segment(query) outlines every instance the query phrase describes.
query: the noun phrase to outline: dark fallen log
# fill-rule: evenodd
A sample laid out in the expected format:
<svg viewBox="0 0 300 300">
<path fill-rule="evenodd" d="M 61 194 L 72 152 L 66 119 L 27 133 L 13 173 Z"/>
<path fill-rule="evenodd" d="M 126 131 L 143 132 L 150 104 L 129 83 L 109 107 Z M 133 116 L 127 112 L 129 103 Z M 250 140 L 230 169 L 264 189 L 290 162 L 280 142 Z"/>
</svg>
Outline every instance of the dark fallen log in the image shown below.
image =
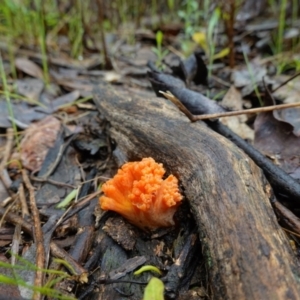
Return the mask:
<svg viewBox="0 0 300 300">
<path fill-rule="evenodd" d="M 214 101 L 197 92 L 191 90 L 185 87 L 183 82 L 179 79 L 171 75 L 153 71 L 148 73 L 148 77 L 157 96 L 162 97 L 162 92 L 170 92 L 176 97 L 171 101 L 182 111 L 183 111 L 192 122 L 196 121 L 198 117 L 202 117 L 204 115 L 226 112 L 224 108 Z M 283 170 L 274 164 L 251 145 L 237 135 L 219 121 L 210 119 L 205 121 L 209 126 L 213 130 L 230 140 L 247 154 L 264 172 L 267 178 L 275 191 L 285 196 L 291 200 L 299 201 L 300 197 L 300 184 Z M 167 98 L 166 95 L 163 96 Z"/>
<path fill-rule="evenodd" d="M 110 87 L 98 87 L 94 93 L 94 100 L 99 110 L 111 124 L 110 134 L 130 161 L 150 156 L 163 163 L 167 170 L 179 178 L 197 224 L 203 251 L 208 267 L 213 298 L 220 299 L 296 299 L 300 298 L 299 269 L 287 239 L 279 226 L 269 200 L 271 196 L 271 189 L 262 172 L 248 156 L 229 141 L 212 131 L 202 122 L 192 124 L 170 103 L 162 99 L 144 99 L 124 93 L 119 94 Z"/>
</svg>

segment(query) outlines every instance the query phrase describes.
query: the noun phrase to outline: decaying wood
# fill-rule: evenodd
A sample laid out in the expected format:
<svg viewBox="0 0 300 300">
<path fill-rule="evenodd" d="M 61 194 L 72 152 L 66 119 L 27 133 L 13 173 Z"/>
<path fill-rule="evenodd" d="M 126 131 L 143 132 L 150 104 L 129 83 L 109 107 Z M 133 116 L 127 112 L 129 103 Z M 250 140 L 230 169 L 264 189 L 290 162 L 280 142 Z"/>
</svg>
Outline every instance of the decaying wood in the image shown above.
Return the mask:
<svg viewBox="0 0 300 300">
<path fill-rule="evenodd" d="M 186 198 L 189 202 L 196 221 L 203 251 L 209 272 L 213 299 L 299 299 L 300 287 L 298 282 L 299 270 L 286 237 L 278 224 L 269 200 L 270 194 L 270 187 L 261 171 L 250 158 L 229 141 L 210 130 L 204 123 L 191 123 L 170 103 L 162 99 L 142 99 L 133 95 L 119 94 L 108 87 L 100 87 L 95 90 L 94 100 L 99 110 L 111 124 L 110 133 L 130 161 L 149 156 L 164 164 L 168 171 L 179 178 Z"/>
</svg>

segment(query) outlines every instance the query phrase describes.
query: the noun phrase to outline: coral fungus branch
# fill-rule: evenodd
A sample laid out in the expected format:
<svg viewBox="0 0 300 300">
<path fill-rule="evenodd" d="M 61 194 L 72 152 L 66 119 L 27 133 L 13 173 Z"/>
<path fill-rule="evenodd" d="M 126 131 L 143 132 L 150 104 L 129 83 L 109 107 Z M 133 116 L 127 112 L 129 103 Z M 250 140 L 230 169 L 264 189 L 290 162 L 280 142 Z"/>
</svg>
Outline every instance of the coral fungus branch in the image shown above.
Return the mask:
<svg viewBox="0 0 300 300">
<path fill-rule="evenodd" d="M 145 158 L 139 162 L 130 162 L 125 164 L 112 179 L 108 180 L 102 187 L 102 191 L 104 192 L 104 196 L 100 197 L 100 202 L 102 210 L 112 210 L 120 214 L 129 221 L 135 225 L 143 229 L 155 229 L 159 227 L 165 227 L 174 225 L 173 216 L 182 199 L 182 196 L 179 191 L 177 178 L 171 175 L 164 179 L 163 178 L 165 171 L 162 165 L 157 163 L 151 158 Z"/>
</svg>

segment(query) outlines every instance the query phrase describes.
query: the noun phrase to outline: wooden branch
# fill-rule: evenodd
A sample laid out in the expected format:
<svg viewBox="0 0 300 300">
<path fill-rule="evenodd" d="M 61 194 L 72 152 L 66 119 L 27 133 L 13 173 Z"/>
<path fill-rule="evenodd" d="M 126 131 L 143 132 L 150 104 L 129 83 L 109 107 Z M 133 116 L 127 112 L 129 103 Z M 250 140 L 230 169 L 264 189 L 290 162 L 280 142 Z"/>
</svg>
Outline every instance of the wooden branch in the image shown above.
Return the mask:
<svg viewBox="0 0 300 300">
<path fill-rule="evenodd" d="M 225 117 L 242 115 L 247 114 L 259 113 L 272 111 L 290 108 L 300 107 L 300 102 L 296 102 L 298 103 L 291 103 L 278 105 L 268 106 L 243 110 L 233 111 L 223 112 L 211 114 L 193 115 L 190 113 L 192 115 L 191 120 L 191 121 L 195 122 L 195 121 L 212 119 Z M 168 99 L 178 106 L 176 102 L 182 103 L 172 94 L 173 93 L 160 91 L 161 95 L 162 94 Z M 182 110 L 182 107 L 178 109 Z"/>
<path fill-rule="evenodd" d="M 45 263 L 46 259 L 45 257 L 44 238 L 43 232 L 41 227 L 41 223 L 40 219 L 39 212 L 36 205 L 34 187 L 33 187 L 25 170 L 22 170 L 22 175 L 24 183 L 29 192 L 29 200 L 34 227 L 34 241 L 36 245 L 36 266 L 37 268 L 34 283 L 35 286 L 39 287 L 43 287 L 44 278 L 44 274 L 42 270 L 45 268 Z M 33 297 L 34 300 L 42 299 L 42 295 L 38 292 L 34 292 Z"/>
<path fill-rule="evenodd" d="M 111 123 L 111 134 L 122 151 L 127 155 L 129 160 L 137 160 L 151 155 L 157 162 L 162 162 L 167 169 L 178 177 L 197 223 L 198 230 L 209 272 L 213 299 L 295 299 L 300 297 L 300 287 L 298 281 L 299 271 L 287 238 L 278 224 L 269 200 L 271 189 L 261 171 L 249 157 L 229 141 L 212 131 L 203 123 L 191 123 L 166 100 L 156 98 L 152 99 L 143 99 L 133 95 L 119 94 L 110 87 L 101 87 L 94 91 L 94 100 L 99 110 Z"/>
</svg>

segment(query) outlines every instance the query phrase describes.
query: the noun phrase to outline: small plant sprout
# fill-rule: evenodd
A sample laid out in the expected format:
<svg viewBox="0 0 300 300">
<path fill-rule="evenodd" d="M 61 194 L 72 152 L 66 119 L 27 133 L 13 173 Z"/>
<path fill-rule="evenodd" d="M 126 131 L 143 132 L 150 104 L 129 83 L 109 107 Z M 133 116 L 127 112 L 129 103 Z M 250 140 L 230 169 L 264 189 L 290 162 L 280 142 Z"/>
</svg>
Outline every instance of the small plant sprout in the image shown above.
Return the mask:
<svg viewBox="0 0 300 300">
<path fill-rule="evenodd" d="M 210 78 L 212 74 L 212 68 L 213 62 L 215 59 L 219 59 L 224 57 L 228 55 L 229 53 L 229 47 L 222 49 L 219 53 L 215 53 L 215 43 L 216 45 L 215 36 L 216 36 L 215 31 L 221 16 L 221 11 L 219 7 L 217 7 L 213 12 L 212 16 L 211 17 L 208 22 L 208 27 L 206 32 L 204 31 L 200 31 L 193 34 L 192 39 L 203 49 L 206 54 L 208 58 L 208 78 Z"/>
<path fill-rule="evenodd" d="M 159 279 L 155 277 L 152 277 L 145 288 L 143 299 L 144 300 L 164 300 L 164 283 Z M 151 265 L 146 265 L 134 272 L 134 275 L 139 275 L 145 272 L 146 272 L 150 271 L 159 275 L 161 275 L 162 274 L 160 270 L 156 267 Z"/>
<path fill-rule="evenodd" d="M 146 287 L 144 293 L 143 300 L 164 300 L 164 286 L 163 282 L 159 279 L 155 277 L 152 277 Z"/>
<path fill-rule="evenodd" d="M 70 204 L 70 202 L 77 198 L 79 190 L 79 188 L 72 190 L 65 198 L 65 199 L 58 204 L 57 204 L 56 208 L 64 208 Z"/>
<path fill-rule="evenodd" d="M 200 22 L 200 18 L 203 17 L 203 12 L 200 8 L 199 10 L 199 5 L 198 1 L 194 0 L 187 0 L 182 3 L 182 9 L 178 11 L 178 15 L 184 22 L 185 34 L 187 38 L 189 38 L 195 33 L 196 29 Z"/>
<path fill-rule="evenodd" d="M 221 12 L 220 8 L 218 6 L 214 11 L 210 20 L 209 21 L 207 33 L 207 41 L 209 49 L 209 57 L 208 74 L 208 78 L 210 78 L 212 74 L 212 66 L 214 58 L 215 52 L 215 48 L 214 31 L 217 25 L 220 18 Z"/>
<path fill-rule="evenodd" d="M 157 31 L 156 36 L 156 44 L 157 44 L 156 48 L 154 47 L 152 47 L 152 51 L 156 54 L 157 58 L 156 64 L 158 68 L 163 69 L 163 61 L 165 57 L 166 57 L 169 52 L 167 49 L 163 50 L 162 48 L 163 38 L 163 34 L 161 31 Z"/>
<path fill-rule="evenodd" d="M 284 37 L 284 31 L 286 24 L 286 12 L 287 0 L 282 0 L 281 3 L 280 7 L 279 22 L 277 38 L 276 43 L 276 53 L 278 54 L 282 52 L 283 48 L 282 49 Z M 282 73 L 283 70 L 285 65 L 284 63 L 280 63 L 278 67 L 277 73 L 279 74 Z"/>
<path fill-rule="evenodd" d="M 46 41 L 46 35 L 45 20 L 44 3 L 40 0 L 35 0 L 35 5 L 37 10 L 36 21 L 36 25 L 38 29 L 38 38 L 40 46 L 42 57 L 43 76 L 46 84 L 47 86 L 50 82 L 49 73 L 48 63 Z"/>
<path fill-rule="evenodd" d="M 133 275 L 139 275 L 143 273 L 144 272 L 150 271 L 155 273 L 159 275 L 161 275 L 162 274 L 160 270 L 156 267 L 151 265 L 147 265 L 142 267 L 133 273 L 135 274 Z"/>
</svg>

